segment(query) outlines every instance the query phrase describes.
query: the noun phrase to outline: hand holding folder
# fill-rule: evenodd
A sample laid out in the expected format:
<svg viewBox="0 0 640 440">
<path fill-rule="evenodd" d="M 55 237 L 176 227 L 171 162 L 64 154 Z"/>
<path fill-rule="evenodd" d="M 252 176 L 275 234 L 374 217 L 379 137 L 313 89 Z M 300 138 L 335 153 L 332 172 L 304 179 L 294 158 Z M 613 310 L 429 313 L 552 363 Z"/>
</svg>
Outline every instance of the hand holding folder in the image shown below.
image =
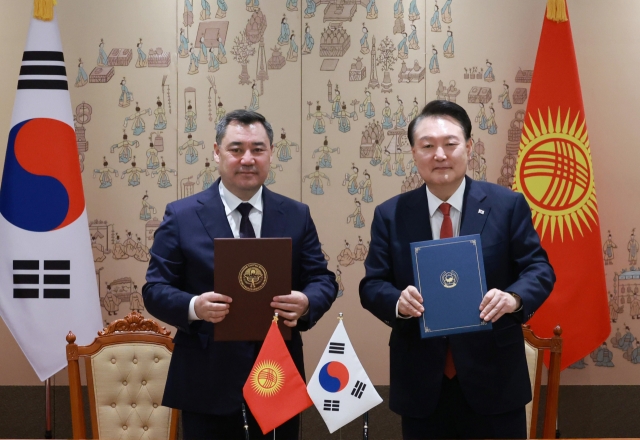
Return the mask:
<svg viewBox="0 0 640 440">
<path fill-rule="evenodd" d="M 211 291 L 212 292 L 206 292 L 198 296 L 195 301 L 194 308 L 197 317 L 203 320 L 215 323 L 222 321 L 229 312 L 232 299 L 228 296 Z"/>
<path fill-rule="evenodd" d="M 401 316 L 410 317 L 421 317 L 424 311 L 423 300 L 422 296 L 415 286 L 410 285 L 402 291 L 398 304 L 398 312 Z"/>
<path fill-rule="evenodd" d="M 278 326 L 285 340 L 291 340 L 291 328 L 299 315 L 301 308 L 308 306 L 300 296 L 305 296 L 300 292 L 291 292 L 292 255 L 292 242 L 290 238 L 245 238 L 237 239 L 215 238 L 214 243 L 214 291 L 232 299 L 232 303 L 218 304 L 223 308 L 228 306 L 228 314 L 215 325 L 213 336 L 215 341 L 262 341 L 270 328 L 274 311 L 284 318 L 278 321 Z"/>
<path fill-rule="evenodd" d="M 274 311 L 280 317 L 284 319 L 284 324 L 289 327 L 296 327 L 298 318 L 307 313 L 309 306 L 309 301 L 307 297 L 304 293 L 297 291 L 291 291 L 291 294 L 276 296 L 270 304 Z"/>
<path fill-rule="evenodd" d="M 479 307 L 487 291 L 480 235 L 474 235 L 411 243 L 412 260 L 414 269 L 415 285 L 423 300 L 423 311 L 420 321 L 421 336 L 425 338 L 478 331 L 488 330 L 492 328 L 491 324 L 480 317 Z M 500 301 L 502 296 L 493 294 L 489 304 L 494 300 Z M 407 293 L 411 293 L 409 287 Z"/>
<path fill-rule="evenodd" d="M 480 318 L 493 323 L 495 322 L 506 313 L 512 313 L 518 310 L 521 306 L 521 299 L 513 294 L 496 289 L 491 289 L 484 297 L 479 309 L 481 311 Z"/>
</svg>

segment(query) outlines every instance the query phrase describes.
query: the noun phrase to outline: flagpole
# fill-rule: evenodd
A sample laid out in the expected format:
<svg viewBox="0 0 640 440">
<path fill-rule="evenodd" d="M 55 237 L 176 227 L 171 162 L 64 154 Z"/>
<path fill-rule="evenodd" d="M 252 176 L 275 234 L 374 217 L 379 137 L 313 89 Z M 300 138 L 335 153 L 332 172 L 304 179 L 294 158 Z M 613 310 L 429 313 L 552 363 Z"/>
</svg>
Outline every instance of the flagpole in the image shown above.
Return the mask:
<svg viewBox="0 0 640 440">
<path fill-rule="evenodd" d="M 46 422 L 46 426 L 44 438 L 47 439 L 52 439 L 52 431 L 51 408 L 51 385 L 50 378 L 45 379 L 45 406 Z"/>
<path fill-rule="evenodd" d="M 246 407 L 243 401 L 242 406 L 242 413 L 244 425 L 245 436 L 245 440 L 250 440 L 249 434 L 248 419 L 247 421 Z"/>
<path fill-rule="evenodd" d="M 369 423 L 368 416 L 368 411 L 363 414 L 363 440 L 368 440 L 368 421 Z M 340 312 L 338 318 L 339 322 L 343 320 L 343 314 L 344 313 Z"/>
<path fill-rule="evenodd" d="M 276 323 L 278 322 L 278 312 L 275 312 L 274 315 L 273 321 Z M 276 438 L 276 428 L 274 428 L 273 431 L 273 440 L 277 439 Z"/>
<path fill-rule="evenodd" d="M 368 440 L 368 411 L 364 413 L 363 418 L 363 440 Z"/>
</svg>

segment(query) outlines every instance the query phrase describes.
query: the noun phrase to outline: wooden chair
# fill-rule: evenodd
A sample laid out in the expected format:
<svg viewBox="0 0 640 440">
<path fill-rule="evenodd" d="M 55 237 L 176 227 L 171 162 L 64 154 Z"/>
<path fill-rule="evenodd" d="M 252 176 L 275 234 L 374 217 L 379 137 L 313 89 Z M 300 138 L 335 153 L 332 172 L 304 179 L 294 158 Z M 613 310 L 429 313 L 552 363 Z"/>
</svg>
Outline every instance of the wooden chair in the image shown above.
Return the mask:
<svg viewBox="0 0 640 440">
<path fill-rule="evenodd" d="M 560 376 L 560 364 L 562 348 L 561 327 L 556 325 L 553 338 L 540 338 L 535 335 L 528 325 L 523 325 L 527 361 L 532 388 L 533 400 L 526 406 L 528 438 L 537 438 L 537 425 L 544 354 L 545 349 L 550 351 L 550 358 L 548 375 L 546 400 L 542 439 L 556 439 L 556 422 L 558 407 L 559 384 Z"/>
<path fill-rule="evenodd" d="M 88 346 L 75 345 L 76 336 L 70 331 L 66 338 L 73 433 L 73 439 L 95 438 L 176 439 L 178 412 L 161 405 L 169 365 L 173 348 L 173 342 L 165 328 L 133 311 L 122 319 L 118 319 L 98 333 L 98 337 Z M 79 358 L 84 358 L 85 364 L 93 437 L 86 437 L 85 421 L 79 365 Z"/>
</svg>

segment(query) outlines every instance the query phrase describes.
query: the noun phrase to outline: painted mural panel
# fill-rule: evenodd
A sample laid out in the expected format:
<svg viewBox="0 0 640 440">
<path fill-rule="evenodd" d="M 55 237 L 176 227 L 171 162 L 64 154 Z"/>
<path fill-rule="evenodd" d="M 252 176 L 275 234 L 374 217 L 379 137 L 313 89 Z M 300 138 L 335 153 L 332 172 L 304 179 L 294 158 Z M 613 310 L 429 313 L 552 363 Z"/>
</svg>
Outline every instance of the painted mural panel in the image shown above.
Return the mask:
<svg viewBox="0 0 640 440">
<path fill-rule="evenodd" d="M 361 308 L 357 291 L 370 241 L 369 229 L 376 206 L 390 197 L 421 186 L 406 134 L 409 122 L 431 99 L 444 99 L 463 105 L 472 119 L 473 154 L 468 167 L 468 176 L 506 186 L 512 184 L 543 14 L 546 1 L 470 0 L 179 0 L 87 2 L 68 0 L 57 6 L 75 115 L 78 155 L 83 173 L 93 252 L 105 323 L 136 309 L 145 313 L 140 293 L 155 232 L 168 202 L 207 190 L 219 176 L 213 150 L 217 122 L 227 112 L 242 107 L 263 113 L 274 127 L 274 155 L 267 183 L 269 188 L 310 205 L 329 267 L 338 276 L 340 296 L 327 316 L 305 338 L 307 368 L 313 369 L 335 325 L 333 317 L 343 311 L 350 336 L 369 375 L 376 384 L 388 384 L 388 328 Z M 585 46 L 592 34 L 601 32 L 601 18 L 590 11 L 591 3 L 569 2 L 589 124 L 601 210 L 603 255 L 607 277 L 612 333 L 601 347 L 563 373 L 563 384 L 637 384 L 640 359 L 640 278 L 634 200 L 636 151 L 627 152 L 633 160 L 613 161 L 605 152 L 608 129 L 616 123 L 607 112 L 608 94 L 615 94 L 631 115 L 637 100 L 633 91 L 616 95 L 609 87 L 623 56 L 607 50 L 608 63 Z M 29 22 L 30 4 L 10 4 L 3 34 L 22 50 L 21 28 Z M 600 39 L 612 45 L 627 41 L 622 34 L 638 31 L 624 20 Z M 2 70 L 5 95 L 15 92 L 17 68 Z M 633 120 L 626 119 L 616 139 L 632 138 Z M 0 113 L 7 131 L 11 105 Z M 616 21 L 613 7 L 601 13 Z"/>
</svg>

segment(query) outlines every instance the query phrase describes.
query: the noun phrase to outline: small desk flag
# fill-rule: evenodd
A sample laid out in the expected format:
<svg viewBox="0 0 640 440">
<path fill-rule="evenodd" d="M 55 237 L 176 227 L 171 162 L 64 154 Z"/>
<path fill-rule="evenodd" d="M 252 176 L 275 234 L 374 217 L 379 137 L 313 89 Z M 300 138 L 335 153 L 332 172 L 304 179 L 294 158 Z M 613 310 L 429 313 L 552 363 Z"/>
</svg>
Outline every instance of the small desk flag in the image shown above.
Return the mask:
<svg viewBox="0 0 640 440">
<path fill-rule="evenodd" d="M 310 396 L 325 422 L 331 434 L 335 431 L 382 402 L 381 398 L 373 386 L 359 360 L 345 330 L 342 319 L 340 319 L 336 329 L 333 334 L 307 387 Z"/>
<path fill-rule="evenodd" d="M 249 376 L 243 388 L 243 396 L 263 433 L 266 434 L 306 409 L 312 405 L 303 380 L 298 371 L 285 344 L 281 333 L 274 318 L 262 347 Z"/>
</svg>

